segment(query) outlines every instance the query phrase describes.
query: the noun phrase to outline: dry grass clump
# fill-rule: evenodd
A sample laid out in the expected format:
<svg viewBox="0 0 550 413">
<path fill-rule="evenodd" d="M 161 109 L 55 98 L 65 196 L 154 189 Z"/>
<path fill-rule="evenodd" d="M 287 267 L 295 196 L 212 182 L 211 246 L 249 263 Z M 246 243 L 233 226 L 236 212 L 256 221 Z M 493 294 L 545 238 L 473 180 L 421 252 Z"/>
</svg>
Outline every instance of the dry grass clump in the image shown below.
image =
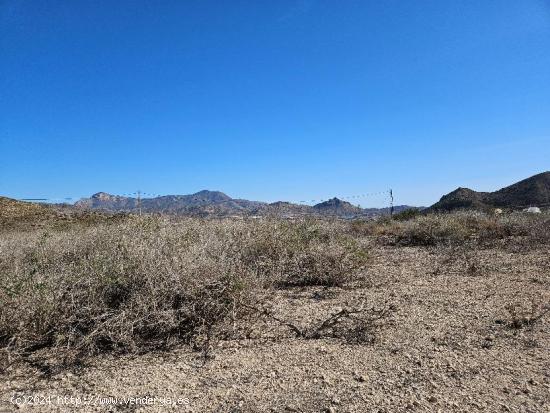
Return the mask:
<svg viewBox="0 0 550 413">
<path fill-rule="evenodd" d="M 363 261 L 364 255 L 356 244 L 340 233 L 337 225 L 322 225 L 314 222 L 284 223 L 274 221 L 258 222 L 183 220 L 172 223 L 162 218 L 143 218 L 133 217 L 121 223 L 48 233 L 39 231 L 5 236 L 0 242 L 0 346 L 12 353 L 28 353 L 44 347 L 69 350 L 77 354 L 92 354 L 104 351 L 138 351 L 167 347 L 176 343 L 189 343 L 204 349 L 217 337 L 231 333 L 237 321 L 246 316 L 259 288 L 277 283 L 338 285 L 346 281 Z"/>
</svg>

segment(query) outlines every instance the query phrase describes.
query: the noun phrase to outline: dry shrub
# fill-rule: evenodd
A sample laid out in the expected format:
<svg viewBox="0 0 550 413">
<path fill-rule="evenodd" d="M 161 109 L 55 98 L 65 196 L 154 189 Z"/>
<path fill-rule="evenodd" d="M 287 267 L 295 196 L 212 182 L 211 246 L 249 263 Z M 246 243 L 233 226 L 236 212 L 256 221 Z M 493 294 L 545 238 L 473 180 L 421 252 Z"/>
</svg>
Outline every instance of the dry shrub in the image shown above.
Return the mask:
<svg viewBox="0 0 550 413">
<path fill-rule="evenodd" d="M 388 245 L 413 246 L 429 246 L 447 243 L 452 240 L 465 240 L 469 235 L 465 227 L 454 220 L 445 219 L 444 217 L 439 215 L 430 214 L 428 215 L 422 215 L 412 219 L 403 221 L 398 221 L 385 217 L 381 219 L 370 221 L 359 221 L 355 222 L 350 225 L 350 232 L 357 236 L 366 236 L 376 238 L 380 243 Z"/>
<path fill-rule="evenodd" d="M 254 234 L 254 239 L 243 252 L 245 262 L 254 269 L 258 277 L 271 284 L 286 286 L 340 286 L 351 280 L 355 270 L 364 265 L 368 257 L 365 249 L 354 239 L 344 233 L 344 228 L 341 224 L 315 220 L 307 220 L 295 223 L 290 223 L 282 221 L 273 221 L 268 225 L 257 228 Z"/>
<path fill-rule="evenodd" d="M 521 225 L 516 223 L 516 227 L 520 225 L 526 240 L 533 245 L 543 245 L 550 244 L 550 212 L 548 212 L 541 214 L 529 214 L 523 217 Z"/>
<path fill-rule="evenodd" d="M 512 213 L 496 216 L 474 211 L 461 211 L 447 214 L 426 214 L 404 221 L 397 221 L 386 218 L 375 221 L 358 221 L 350 225 L 350 233 L 359 236 L 373 236 L 384 244 L 404 246 L 443 246 L 462 245 L 468 243 L 475 245 L 492 245 L 497 241 L 516 238 L 533 245 L 550 243 L 550 214 L 540 214 Z"/>
<path fill-rule="evenodd" d="M 168 347 L 176 343 L 188 343 L 206 350 L 216 338 L 231 334 L 237 322 L 250 313 L 246 305 L 255 302 L 255 291 L 262 286 L 283 282 L 306 284 L 338 285 L 344 282 L 364 257 L 351 241 L 339 235 L 337 226 L 322 228 L 320 224 L 306 223 L 183 220 L 171 223 L 164 218 L 132 217 L 121 223 L 52 233 L 35 232 L 9 235 L 0 239 L 0 346 L 12 353 L 28 353 L 44 347 L 69 350 L 77 354 L 94 354 L 105 351 L 141 351 Z"/>
<path fill-rule="evenodd" d="M 506 305 L 505 308 L 509 315 L 507 324 L 510 328 L 517 329 L 522 329 L 520 328 L 531 326 L 535 323 L 540 320 L 550 312 L 550 304 L 545 305 L 542 299 L 537 300 L 533 299 L 530 303 L 517 302 Z"/>
<path fill-rule="evenodd" d="M 418 208 L 409 208 L 393 215 L 391 218 L 397 221 L 407 221 L 415 218 L 421 215 L 422 214 L 422 210 Z"/>
<path fill-rule="evenodd" d="M 476 237 L 479 232 L 483 218 L 477 214 L 454 214 L 452 215 L 428 215 L 420 217 L 418 219 L 405 223 L 401 232 L 397 236 L 397 244 L 401 245 L 426 246 L 461 244 Z"/>
<path fill-rule="evenodd" d="M 349 344 L 373 344 L 377 337 L 378 332 L 383 328 L 393 324 L 392 314 L 397 308 L 393 305 L 387 305 L 379 309 L 371 308 L 367 311 L 362 311 L 357 314 L 344 318 L 340 322 L 333 325 L 332 330 L 328 336 L 345 340 Z"/>
<path fill-rule="evenodd" d="M 465 243 L 464 245 L 455 245 L 438 249 L 439 254 L 436 255 L 435 260 L 436 264 L 432 275 L 447 275 L 470 276 L 482 276 L 490 269 L 479 253 L 479 249 Z"/>
<path fill-rule="evenodd" d="M 4 268 L 1 281 L 0 338 L 4 344 L 15 349 L 27 350 L 42 347 L 62 347 L 90 354 L 106 350 L 137 350 L 166 346 L 178 341 L 191 342 L 217 328 L 221 328 L 229 318 L 238 317 L 241 302 L 249 299 L 247 272 L 231 250 L 231 243 L 207 231 L 199 232 L 198 224 L 191 223 L 181 230 L 171 230 L 159 220 L 139 220 L 128 222 L 116 227 L 99 227 L 83 232 L 71 232 L 12 240 L 10 245 L 5 244 L 1 254 Z"/>
</svg>

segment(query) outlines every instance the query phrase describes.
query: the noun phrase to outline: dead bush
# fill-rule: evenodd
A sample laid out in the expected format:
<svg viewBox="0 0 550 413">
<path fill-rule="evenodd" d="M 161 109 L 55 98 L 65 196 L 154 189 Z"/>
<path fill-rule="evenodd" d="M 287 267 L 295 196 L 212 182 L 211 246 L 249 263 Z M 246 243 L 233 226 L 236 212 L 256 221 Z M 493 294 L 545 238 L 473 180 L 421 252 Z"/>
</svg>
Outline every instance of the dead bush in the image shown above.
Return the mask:
<svg viewBox="0 0 550 413">
<path fill-rule="evenodd" d="M 341 339 L 350 344 L 371 344 L 375 341 L 377 332 L 383 327 L 391 323 L 391 316 L 395 309 L 394 305 L 386 303 L 381 308 L 370 307 L 366 307 L 364 302 L 356 307 L 342 308 L 337 308 L 323 321 L 306 326 L 300 326 L 293 321 L 282 319 L 274 314 L 270 308 L 248 307 L 250 310 L 287 328 L 298 338 L 309 339 L 334 338 Z"/>
</svg>

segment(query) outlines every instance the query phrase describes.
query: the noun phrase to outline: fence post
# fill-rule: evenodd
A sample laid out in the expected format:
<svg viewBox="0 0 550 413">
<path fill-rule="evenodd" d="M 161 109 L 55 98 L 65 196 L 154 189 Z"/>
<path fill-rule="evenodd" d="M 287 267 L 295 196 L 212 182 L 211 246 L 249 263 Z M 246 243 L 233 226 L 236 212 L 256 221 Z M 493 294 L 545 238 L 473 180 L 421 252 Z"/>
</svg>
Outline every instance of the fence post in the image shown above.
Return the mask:
<svg viewBox="0 0 550 413">
<path fill-rule="evenodd" d="M 389 190 L 390 198 L 390 217 L 393 217 L 394 208 L 393 201 L 394 203 L 393 193 L 392 189 Z"/>
</svg>

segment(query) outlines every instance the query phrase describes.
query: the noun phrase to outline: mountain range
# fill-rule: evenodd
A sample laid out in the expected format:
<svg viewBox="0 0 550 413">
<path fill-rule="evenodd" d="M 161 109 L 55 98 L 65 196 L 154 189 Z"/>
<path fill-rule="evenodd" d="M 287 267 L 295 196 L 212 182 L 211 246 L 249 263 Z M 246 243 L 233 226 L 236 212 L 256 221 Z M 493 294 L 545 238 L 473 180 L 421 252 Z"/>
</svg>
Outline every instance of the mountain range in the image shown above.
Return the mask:
<svg viewBox="0 0 550 413">
<path fill-rule="evenodd" d="M 192 216 L 268 216 L 289 217 L 312 216 L 363 217 L 373 217 L 390 214 L 389 208 L 361 208 L 341 199 L 333 198 L 312 206 L 281 201 L 272 203 L 235 199 L 221 192 L 204 190 L 190 195 L 169 195 L 142 199 L 113 195 L 103 192 L 97 193 L 88 198 L 83 198 L 73 205 L 65 204 L 38 204 L 18 201 L 0 196 L 0 227 L 6 227 L 17 221 L 28 222 L 37 221 L 32 217 L 41 217 L 42 221 L 55 217 L 64 217 L 68 219 L 78 210 L 83 214 L 95 214 L 95 211 L 128 212 L 162 213 Z M 550 172 L 546 171 L 493 192 L 478 192 L 468 188 L 460 187 L 446 195 L 429 208 L 422 208 L 424 213 L 435 212 L 445 212 L 461 209 L 473 209 L 485 211 L 491 211 L 497 208 L 512 210 L 524 209 L 531 206 L 550 207 Z M 414 207 L 406 205 L 399 205 L 394 208 L 395 214 Z M 87 219 L 94 219 L 95 215 L 85 215 Z"/>
<path fill-rule="evenodd" d="M 460 187 L 444 196 L 436 203 L 430 207 L 427 211 L 449 211 L 460 209 L 490 210 L 495 208 L 518 209 L 534 206 L 544 207 L 550 205 L 550 172 L 548 171 L 530 177 L 516 183 L 493 192 L 478 192 L 468 188 L 464 188 Z"/>
<path fill-rule="evenodd" d="M 234 215 L 269 216 L 306 216 L 371 217 L 390 214 L 389 208 L 361 208 L 341 199 L 333 198 L 312 206 L 287 202 L 280 202 L 269 203 L 232 198 L 222 192 L 204 190 L 190 195 L 169 195 L 142 199 L 113 195 L 100 192 L 76 202 L 75 207 L 90 210 L 103 210 L 115 212 L 136 212 L 140 209 L 147 213 L 162 213 L 197 216 L 229 216 Z M 546 171 L 493 192 L 480 192 L 467 188 L 460 187 L 444 196 L 435 204 L 423 211 L 428 212 L 446 212 L 459 209 L 473 209 L 487 211 L 497 208 L 512 209 L 519 209 L 531 206 L 550 206 L 550 172 Z M 406 205 L 395 206 L 393 212 L 397 213 L 414 207 Z"/>
<path fill-rule="evenodd" d="M 89 198 L 84 198 L 74 203 L 77 208 L 92 210 L 101 210 L 115 212 L 136 212 L 140 210 L 146 213 L 162 213 L 182 215 L 203 216 L 255 215 L 262 216 L 270 215 L 281 216 L 294 216 L 311 215 L 349 217 L 362 216 L 375 216 L 389 214 L 389 208 L 361 208 L 350 203 L 336 198 L 330 199 L 312 206 L 295 204 L 288 202 L 280 202 L 269 203 L 232 198 L 222 192 L 204 190 L 190 195 L 170 195 L 139 199 L 132 197 L 113 195 L 103 192 L 96 193 Z M 399 212 L 411 208 L 406 205 L 394 206 L 394 212 Z"/>
</svg>

